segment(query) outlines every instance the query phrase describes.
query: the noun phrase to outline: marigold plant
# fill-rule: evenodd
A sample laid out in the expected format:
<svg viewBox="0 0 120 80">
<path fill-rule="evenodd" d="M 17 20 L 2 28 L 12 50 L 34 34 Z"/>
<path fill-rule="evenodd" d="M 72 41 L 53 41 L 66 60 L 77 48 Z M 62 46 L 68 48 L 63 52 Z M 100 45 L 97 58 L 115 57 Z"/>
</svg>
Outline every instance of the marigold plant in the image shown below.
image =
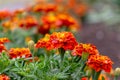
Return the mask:
<svg viewBox="0 0 120 80">
<path fill-rule="evenodd" d="M 97 55 L 94 55 L 90 56 L 90 57 L 87 62 L 87 65 L 92 68 L 97 72 L 103 70 L 106 72 L 110 72 L 111 71 L 113 62 L 112 61 L 108 56 Z"/>
<path fill-rule="evenodd" d="M 72 55 L 75 56 L 82 56 L 82 53 L 88 53 L 90 55 L 99 55 L 99 51 L 97 49 L 95 45 L 94 47 L 94 45 L 89 43 L 87 44 L 80 43 L 76 46 L 75 47 L 72 52 Z"/>
</svg>

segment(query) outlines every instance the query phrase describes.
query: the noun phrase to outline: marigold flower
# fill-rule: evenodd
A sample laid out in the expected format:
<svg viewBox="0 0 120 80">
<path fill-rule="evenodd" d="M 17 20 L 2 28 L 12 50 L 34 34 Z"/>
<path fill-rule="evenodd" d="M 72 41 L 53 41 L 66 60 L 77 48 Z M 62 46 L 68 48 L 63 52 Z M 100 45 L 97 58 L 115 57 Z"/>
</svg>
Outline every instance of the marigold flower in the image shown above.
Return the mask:
<svg viewBox="0 0 120 80">
<path fill-rule="evenodd" d="M 66 50 L 73 50 L 74 48 L 77 44 L 77 42 L 75 38 L 71 32 L 53 32 L 55 33 L 51 34 L 50 38 L 50 42 L 53 46 L 53 48 L 62 48 Z"/>
<path fill-rule="evenodd" d="M 42 4 L 37 4 L 33 7 L 32 11 L 33 9 L 33 12 L 42 12 L 43 11 L 45 6 Z"/>
<path fill-rule="evenodd" d="M 39 40 L 38 41 L 35 46 L 38 48 L 43 48 L 41 47 L 49 48 L 51 45 L 49 41 L 50 37 L 49 33 L 48 35 L 47 33 L 44 38 L 42 38 Z"/>
<path fill-rule="evenodd" d="M 88 80 L 88 78 L 86 77 L 84 77 L 79 80 Z"/>
<path fill-rule="evenodd" d="M 13 12 L 13 15 L 16 16 L 25 12 L 25 9 L 21 8 L 16 10 Z"/>
<path fill-rule="evenodd" d="M 49 33 L 50 29 L 55 28 L 57 28 L 56 24 L 55 24 L 57 19 L 55 15 L 51 14 L 45 16 L 43 16 L 41 20 L 43 21 L 41 21 L 42 23 L 43 24 L 37 27 L 39 29 L 37 29 L 39 33 L 44 34 Z"/>
<path fill-rule="evenodd" d="M 0 13 L 0 20 L 2 20 L 10 17 L 11 15 L 11 13 L 7 10 L 1 10 Z"/>
<path fill-rule="evenodd" d="M 50 34 L 52 35 L 46 36 L 38 41 L 36 45 L 37 48 L 45 47 L 46 48 L 49 50 L 55 49 L 62 48 L 66 50 L 72 50 L 77 44 L 77 42 L 75 38 L 71 32 L 53 32 L 55 33 Z"/>
<path fill-rule="evenodd" d="M 19 57 L 20 58 L 24 57 L 27 58 L 32 56 L 31 52 L 30 52 L 29 48 L 11 48 L 9 51 L 9 55 L 11 59 Z"/>
<path fill-rule="evenodd" d="M 42 22 L 45 23 L 52 24 L 56 22 L 57 18 L 54 14 L 49 14 L 42 17 Z"/>
<path fill-rule="evenodd" d="M 16 27 L 17 29 L 18 23 L 19 18 L 17 17 L 14 17 L 10 18 L 10 19 L 3 22 L 2 25 L 5 31 L 10 30 L 15 30 Z"/>
<path fill-rule="evenodd" d="M 0 44 L 3 44 L 7 42 L 9 42 L 11 41 L 7 38 L 0 38 Z"/>
<path fill-rule="evenodd" d="M 25 17 L 25 18 L 20 20 L 19 22 L 19 26 L 25 28 L 29 29 L 30 28 L 35 26 L 39 23 L 37 21 L 34 17 L 30 16 L 29 16 Z"/>
<path fill-rule="evenodd" d="M 112 68 L 112 65 L 113 63 L 109 57 L 100 55 L 94 55 L 90 56 L 90 57 L 87 62 L 87 65 L 92 68 L 96 71 L 98 72 L 99 71 L 104 70 L 106 72 L 110 72 Z"/>
<path fill-rule="evenodd" d="M 33 10 L 32 8 L 33 12 L 44 12 L 48 13 L 49 12 L 53 12 L 57 11 L 57 5 L 56 4 L 44 3 L 41 4 L 42 3 L 36 4 L 34 7 L 33 5 Z"/>
<path fill-rule="evenodd" d="M 1 74 L 0 76 L 0 80 L 10 80 L 10 79 L 7 75 Z"/>
<path fill-rule="evenodd" d="M 87 44 L 80 43 L 79 45 L 78 43 L 77 47 L 76 45 L 72 52 L 72 55 L 75 56 L 82 56 L 82 52 L 83 54 L 84 52 L 89 54 L 92 55 L 99 55 L 99 53 L 96 47 L 96 46 L 93 45 L 89 43 Z"/>
<path fill-rule="evenodd" d="M 60 22 L 61 20 L 61 25 L 64 26 L 68 26 L 76 24 L 76 20 L 74 18 L 67 14 L 58 14 L 57 17 Z"/>
<path fill-rule="evenodd" d="M 67 14 L 59 14 L 57 15 L 57 19 L 56 23 L 60 28 L 64 26 L 65 26 L 69 29 L 68 30 L 72 31 L 76 31 L 79 30 L 80 27 L 77 21 L 71 16 Z"/>
<path fill-rule="evenodd" d="M 2 44 L 0 44 L 0 52 L 1 54 L 2 50 L 6 50 L 6 47 Z"/>
<path fill-rule="evenodd" d="M 66 14 L 51 14 L 53 13 L 46 15 L 42 17 L 41 21 L 42 23 L 38 28 L 38 32 L 43 34 L 47 33 L 51 30 L 57 30 L 55 29 L 59 30 L 57 29 L 62 30 L 59 28 L 65 28 L 66 30 L 73 31 L 77 31 L 79 28 L 77 21 L 72 17 L 70 15 Z"/>
<path fill-rule="evenodd" d="M 40 33 L 44 35 L 48 33 L 49 33 L 50 29 L 50 26 L 48 24 L 45 24 L 41 25 L 37 27 L 38 29 L 37 28 L 38 32 L 39 33 Z"/>
<path fill-rule="evenodd" d="M 46 6 L 44 11 L 48 13 L 49 12 L 53 12 L 57 11 L 57 5 L 53 4 L 47 4 L 47 8 Z"/>
<path fill-rule="evenodd" d="M 83 3 L 81 3 L 77 5 L 74 7 L 74 12 L 80 16 L 82 17 L 85 16 L 86 12 L 87 14 L 88 8 L 87 4 Z"/>
</svg>

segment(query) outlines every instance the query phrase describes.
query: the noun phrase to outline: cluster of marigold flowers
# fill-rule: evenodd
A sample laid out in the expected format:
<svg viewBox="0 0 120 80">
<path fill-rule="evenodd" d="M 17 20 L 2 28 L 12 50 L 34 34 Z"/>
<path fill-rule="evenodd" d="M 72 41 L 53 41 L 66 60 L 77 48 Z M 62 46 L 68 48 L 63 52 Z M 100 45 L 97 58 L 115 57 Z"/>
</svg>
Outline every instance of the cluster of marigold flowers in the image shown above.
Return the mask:
<svg viewBox="0 0 120 80">
<path fill-rule="evenodd" d="M 19 9 L 12 12 L 13 11 L 5 10 L 1 10 L 0 13 L 0 19 L 1 23 L 4 28 L 4 30 L 13 30 L 19 27 L 19 28 L 30 29 L 34 27 L 35 29 L 36 27 L 36 32 L 39 33 L 43 34 L 50 33 L 50 32 L 63 30 L 64 27 L 66 29 L 64 30 L 70 31 L 76 31 L 80 28 L 81 24 L 82 23 L 78 23 L 76 19 L 70 15 L 68 11 L 63 9 L 66 7 L 64 7 L 64 5 L 62 9 L 62 5 L 61 6 L 56 4 L 57 3 L 53 3 L 41 2 L 40 3 L 36 3 L 36 4 L 23 9 Z"/>
<path fill-rule="evenodd" d="M 77 0 L 51 0 L 51 1 L 55 2 L 53 3 L 57 5 L 49 5 L 49 9 L 48 6 L 46 10 L 46 7 L 44 5 L 44 3 L 45 5 L 48 0 L 37 0 L 35 1 L 41 4 L 42 2 L 43 5 L 42 6 L 38 5 L 34 7 L 34 11 L 45 11 L 43 12 L 52 11 L 58 11 L 58 7 L 60 9 L 59 12 L 61 9 L 64 10 L 64 13 L 67 9 L 67 11 L 71 11 L 75 13 L 77 15 L 81 17 L 85 16 L 88 10 L 88 4 L 83 1 L 85 0 L 79 0 L 81 1 Z"/>
<path fill-rule="evenodd" d="M 89 43 L 88 44 L 78 43 L 75 38 L 71 32 L 55 32 L 50 35 L 47 34 L 45 37 L 37 41 L 39 42 L 36 43 L 36 47 L 39 48 L 47 48 L 45 49 L 50 50 L 54 49 L 63 48 L 65 50 L 72 50 L 72 53 L 70 53 L 74 56 L 77 56 L 82 57 L 82 54 L 87 53 L 89 54 L 89 56 L 86 63 L 87 65 L 88 66 L 93 69 L 97 72 L 103 70 L 106 72 L 110 72 L 111 71 L 113 62 L 112 61 L 109 57 L 101 55 L 100 54 L 96 47 L 96 46 L 93 45 Z"/>
<path fill-rule="evenodd" d="M 106 72 L 110 72 L 112 68 L 112 64 L 113 64 L 112 60 L 107 56 L 100 55 L 99 51 L 97 50 L 96 46 L 93 45 L 89 43 L 87 44 L 80 43 L 79 45 L 78 43 L 77 47 L 76 45 L 72 53 L 73 56 L 82 56 L 82 54 L 87 53 L 89 54 L 89 56 L 86 64 L 91 68 L 95 70 L 97 72 L 104 70 Z"/>
<path fill-rule="evenodd" d="M 0 55 L 4 49 L 7 53 L 8 51 L 8 54 L 11 59 L 18 58 L 27 58 L 32 56 L 31 52 L 30 52 L 29 48 L 10 48 L 10 50 L 7 50 L 7 49 L 4 44 L 4 43 L 9 42 L 11 41 L 7 38 L 0 38 Z"/>
<path fill-rule="evenodd" d="M 96 46 L 93 45 L 89 43 L 88 44 L 78 43 L 75 38 L 73 34 L 70 32 L 55 32 L 51 34 L 46 34 L 45 37 L 42 38 L 38 40 L 38 42 L 34 45 L 33 46 L 37 48 L 46 48 L 48 50 L 52 50 L 62 48 L 65 50 L 69 50 L 73 51 L 70 53 L 74 56 L 82 57 L 82 54 L 86 53 L 89 54 L 88 58 L 86 62 L 86 65 L 93 69 L 97 72 L 104 70 L 106 72 L 110 72 L 112 68 L 112 64 L 113 64 L 112 60 L 107 56 L 100 55 L 99 51 L 97 50 Z M 0 38 L 0 45 L 1 45 L 3 45 L 4 47 L 2 47 L 0 46 L 0 52 L 1 50 L 0 54 L 2 51 L 3 50 L 7 50 L 8 53 L 8 56 L 11 58 L 9 59 L 24 58 L 28 58 L 32 56 L 32 54 L 29 48 L 10 48 L 8 51 L 5 47 L 3 43 L 11 41 L 7 38 Z"/>
</svg>

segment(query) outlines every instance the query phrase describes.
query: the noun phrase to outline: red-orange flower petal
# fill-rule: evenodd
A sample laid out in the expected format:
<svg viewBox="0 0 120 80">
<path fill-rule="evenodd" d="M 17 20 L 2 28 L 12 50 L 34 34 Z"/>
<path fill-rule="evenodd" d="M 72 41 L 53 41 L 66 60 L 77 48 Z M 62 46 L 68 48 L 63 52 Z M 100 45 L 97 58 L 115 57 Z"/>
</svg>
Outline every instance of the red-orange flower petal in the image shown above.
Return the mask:
<svg viewBox="0 0 120 80">
<path fill-rule="evenodd" d="M 12 48 L 9 50 L 9 54 L 10 58 L 13 58 L 11 59 L 19 57 L 20 58 L 24 57 L 27 58 L 32 56 L 31 52 L 30 52 L 29 48 Z"/>
<path fill-rule="evenodd" d="M 0 44 L 0 52 L 1 54 L 2 50 L 6 50 L 6 47 L 2 44 Z"/>
<path fill-rule="evenodd" d="M 42 38 L 39 40 L 38 41 L 35 46 L 38 48 L 44 48 L 42 47 L 49 48 L 51 46 L 50 41 L 49 43 L 50 35 L 48 34 L 46 34 L 44 38 Z"/>
<path fill-rule="evenodd" d="M 10 80 L 10 79 L 7 75 L 1 74 L 0 76 L 0 80 Z"/>
<path fill-rule="evenodd" d="M 97 55 L 94 55 L 90 56 L 90 57 L 87 62 L 87 65 L 92 68 L 96 71 L 98 72 L 99 71 L 104 70 L 106 72 L 110 72 L 111 71 L 113 62 L 112 61 L 108 56 Z"/>
<path fill-rule="evenodd" d="M 37 18 L 35 18 L 31 16 L 28 16 L 24 18 L 19 21 L 19 26 L 25 28 L 29 29 L 30 28 L 35 26 L 39 24 L 38 23 L 36 19 Z"/>
<path fill-rule="evenodd" d="M 0 13 L 0 20 L 1 20 L 11 17 L 11 13 L 7 10 L 1 10 Z"/>
<path fill-rule="evenodd" d="M 88 78 L 86 77 L 84 77 L 80 80 L 88 80 Z"/>
<path fill-rule="evenodd" d="M 0 38 L 0 44 L 3 44 L 7 42 L 9 42 L 11 41 L 7 38 Z"/>
<path fill-rule="evenodd" d="M 44 36 L 46 37 L 41 39 L 37 42 L 36 47 L 39 48 L 44 47 L 48 49 L 49 50 L 55 49 L 62 48 L 66 50 L 71 50 L 78 44 L 75 38 L 71 32 L 56 32 L 52 33 L 49 37 Z"/>
<path fill-rule="evenodd" d="M 91 55 L 99 55 L 99 53 L 96 47 L 96 46 L 93 45 L 89 43 L 90 44 L 85 44 L 81 43 L 76 46 L 75 47 L 72 52 L 72 55 L 75 56 L 82 56 L 83 51 L 84 52 L 87 53 Z"/>
</svg>

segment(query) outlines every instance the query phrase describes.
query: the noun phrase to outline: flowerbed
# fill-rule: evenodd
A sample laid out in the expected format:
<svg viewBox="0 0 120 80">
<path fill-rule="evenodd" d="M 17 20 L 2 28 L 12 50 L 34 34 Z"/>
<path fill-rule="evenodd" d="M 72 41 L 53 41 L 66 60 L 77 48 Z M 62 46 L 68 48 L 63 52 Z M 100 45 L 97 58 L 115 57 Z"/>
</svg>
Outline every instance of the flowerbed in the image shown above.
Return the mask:
<svg viewBox="0 0 120 80">
<path fill-rule="evenodd" d="M 6 10 L 0 11 L 0 66 L 0 80 L 114 80 L 118 80 L 118 78 L 120 74 L 120 68 L 113 69 L 112 66 L 114 62 L 107 56 L 101 55 L 95 45 L 88 43 L 82 43 L 78 42 L 74 36 L 74 33 L 79 29 L 81 25 L 77 21 L 74 17 L 73 17 L 67 12 L 69 8 L 72 9 L 72 5 L 76 5 L 75 4 L 71 4 L 72 2 L 68 4 L 67 8 L 63 8 L 66 6 L 46 3 L 42 2 L 25 9 L 20 9 L 13 12 L 7 11 Z M 85 5 L 82 4 L 80 10 L 76 11 L 78 13 L 82 15 L 79 16 L 83 17 L 85 13 L 86 9 Z M 76 6 L 73 10 L 75 9 L 76 10 Z M 55 0 L 58 2 L 60 1 Z"/>
<path fill-rule="evenodd" d="M 5 38 L 0 38 L 0 46 L 1 44 L 0 51 L 1 49 L 0 56 L 0 65 L 1 63 L 0 72 L 1 74 L 0 79 L 3 80 L 60 80 L 58 79 L 63 80 L 92 80 L 110 80 L 107 78 L 110 78 L 110 73 L 112 69 L 112 65 L 113 63 L 111 59 L 107 56 L 101 55 L 100 54 L 97 48 L 93 45 L 88 43 L 89 44 L 78 43 L 75 38 L 73 34 L 70 32 L 55 32 L 51 34 L 48 34 L 44 37 L 38 40 L 37 43 L 32 42 L 34 41 L 29 41 L 28 43 L 28 47 L 22 48 L 10 48 L 8 51 L 7 47 L 6 49 L 4 43 L 7 42 L 9 42 L 9 39 Z M 115 80 L 117 80 L 116 76 L 117 77 L 119 74 L 119 69 L 116 69 L 113 74 L 115 75 L 114 78 L 116 78 Z M 104 70 L 104 74 L 103 72 Z"/>
</svg>

